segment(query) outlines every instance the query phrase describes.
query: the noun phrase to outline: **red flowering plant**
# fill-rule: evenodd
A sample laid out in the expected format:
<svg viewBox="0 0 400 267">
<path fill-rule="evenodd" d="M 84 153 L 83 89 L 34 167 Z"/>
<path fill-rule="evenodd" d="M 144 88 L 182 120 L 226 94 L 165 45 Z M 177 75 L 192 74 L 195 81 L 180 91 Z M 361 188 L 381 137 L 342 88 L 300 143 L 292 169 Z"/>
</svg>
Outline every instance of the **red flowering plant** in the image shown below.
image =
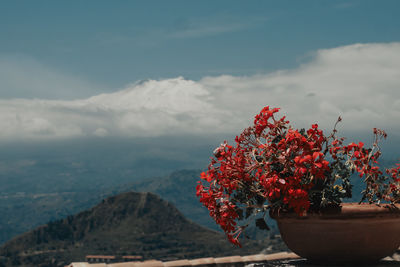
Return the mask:
<svg viewBox="0 0 400 267">
<path fill-rule="evenodd" d="M 352 186 L 349 179 L 353 173 L 358 173 L 360 177 L 364 177 L 365 187 L 360 202 L 378 203 L 383 202 L 395 203 L 400 202 L 400 163 L 397 167 L 386 170 L 386 175 L 379 169 L 377 161 L 381 154 L 378 142 L 387 136 L 383 130 L 374 129 L 374 142 L 372 148 L 365 148 L 362 142 L 344 145 L 344 138 L 336 137 L 336 125 L 341 120 L 340 116 L 336 123 L 332 133 L 328 136 L 314 123 L 309 130 L 302 129 L 298 130 L 291 127 L 285 116 L 276 118 L 279 108 L 272 109 L 267 106 L 263 108 L 259 114 L 255 116 L 254 125 L 244 130 L 240 135 L 236 137 L 234 146 L 229 145 L 226 141 L 216 148 L 207 171 L 202 173 L 196 189 L 201 203 L 208 208 L 210 215 L 224 231 L 231 242 L 240 246 L 239 238 L 253 217 L 257 226 L 262 229 L 268 228 L 264 219 L 268 210 L 281 210 L 296 213 L 300 216 L 304 216 L 308 213 L 318 212 L 326 208 L 338 207 L 344 198 L 350 198 L 352 194 Z M 242 225 L 238 225 L 241 220 L 246 222 Z"/>
</svg>

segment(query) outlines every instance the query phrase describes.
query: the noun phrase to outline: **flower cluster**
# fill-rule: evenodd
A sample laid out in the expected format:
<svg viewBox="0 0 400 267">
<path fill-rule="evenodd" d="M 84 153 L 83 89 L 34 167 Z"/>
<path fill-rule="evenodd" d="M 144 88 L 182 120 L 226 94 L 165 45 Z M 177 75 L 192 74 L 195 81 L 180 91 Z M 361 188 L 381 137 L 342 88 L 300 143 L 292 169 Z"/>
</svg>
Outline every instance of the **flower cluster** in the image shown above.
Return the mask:
<svg viewBox="0 0 400 267">
<path fill-rule="evenodd" d="M 352 195 L 350 177 L 356 171 L 360 177 L 364 177 L 366 185 L 361 202 L 365 200 L 371 203 L 378 203 L 382 201 L 388 201 L 394 203 L 400 201 L 400 164 L 395 168 L 386 170 L 387 177 L 377 166 L 377 161 L 381 153 L 378 144 L 381 139 L 386 137 L 386 132 L 374 128 L 375 141 L 372 148 L 366 149 L 362 142 L 343 145 L 344 138 L 336 138 L 336 124 L 332 134 L 326 136 L 316 123 L 309 129 L 294 130 L 285 117 L 276 118 L 279 108 L 272 109 L 267 106 L 263 108 L 259 114 L 255 116 L 254 125 L 244 130 L 240 135 L 236 137 L 234 146 L 229 145 L 226 141 L 216 148 L 207 171 L 201 174 L 201 180 L 197 186 L 197 195 L 200 199 L 201 203 L 209 209 L 210 214 L 225 232 L 228 238 L 232 243 L 240 245 L 239 238 L 246 225 L 239 226 L 237 221 L 251 218 L 262 211 L 265 217 L 267 209 L 293 211 L 301 217 L 309 212 L 318 212 L 323 208 L 340 205 L 342 199 Z M 256 225 L 267 228 L 265 223 L 258 218 Z"/>
</svg>

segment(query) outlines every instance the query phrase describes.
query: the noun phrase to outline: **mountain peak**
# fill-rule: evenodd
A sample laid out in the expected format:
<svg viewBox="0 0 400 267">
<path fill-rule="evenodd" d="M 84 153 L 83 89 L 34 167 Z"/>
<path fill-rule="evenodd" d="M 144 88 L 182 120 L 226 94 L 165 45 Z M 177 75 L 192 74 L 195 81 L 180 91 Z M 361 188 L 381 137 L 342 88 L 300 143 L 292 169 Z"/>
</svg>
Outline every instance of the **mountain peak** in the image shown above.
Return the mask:
<svg viewBox="0 0 400 267">
<path fill-rule="evenodd" d="M 83 261 L 86 255 L 139 255 L 147 259 L 174 259 L 229 255 L 233 253 L 237 254 L 256 253 L 263 248 L 258 244 L 250 242 L 246 248 L 240 250 L 229 244 L 224 235 L 207 229 L 189 221 L 170 203 L 151 193 L 128 192 L 107 198 L 93 208 L 61 220 L 51 222 L 19 236 L 3 245 L 0 249 L 0 254 L 5 260 L 6 266 L 21 265 L 48 266 L 62 266 L 73 261 Z"/>
</svg>

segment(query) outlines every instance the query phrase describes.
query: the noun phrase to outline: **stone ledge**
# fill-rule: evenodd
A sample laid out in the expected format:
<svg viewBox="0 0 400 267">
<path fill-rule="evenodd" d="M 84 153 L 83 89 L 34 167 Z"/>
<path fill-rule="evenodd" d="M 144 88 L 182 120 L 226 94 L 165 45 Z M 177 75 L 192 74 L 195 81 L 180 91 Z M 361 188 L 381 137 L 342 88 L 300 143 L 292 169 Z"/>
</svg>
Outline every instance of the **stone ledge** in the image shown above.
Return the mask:
<svg viewBox="0 0 400 267">
<path fill-rule="evenodd" d="M 165 262 L 155 260 L 141 261 L 136 261 L 116 263 L 99 263 L 93 264 L 85 262 L 74 262 L 66 267 L 170 267 L 193 266 L 212 266 L 231 267 L 242 266 L 247 265 L 253 263 L 259 263 L 277 260 L 280 259 L 295 259 L 300 257 L 293 253 L 283 252 L 279 253 L 271 254 L 260 254 L 244 256 L 234 256 L 211 258 L 201 258 L 189 260 L 184 259 L 184 260 L 167 261 Z"/>
<path fill-rule="evenodd" d="M 234 256 L 211 258 L 213 257 L 205 258 L 201 258 L 189 260 L 185 259 L 181 260 L 167 261 L 164 262 L 155 260 L 123 262 L 119 263 L 98 263 L 92 264 L 85 262 L 75 262 L 65 267 L 180 267 L 185 266 L 208 267 L 240 267 L 244 266 L 249 267 L 274 267 L 278 266 L 293 267 L 321 267 L 313 264 L 293 253 L 287 252 L 279 252 L 281 253 L 267 254 L 261 254 L 242 256 Z M 400 253 L 395 253 L 393 256 L 384 258 L 383 260 L 375 264 L 368 266 L 375 267 L 392 267 L 396 266 L 400 267 Z M 335 267 L 334 265 L 330 265 L 331 267 Z"/>
</svg>

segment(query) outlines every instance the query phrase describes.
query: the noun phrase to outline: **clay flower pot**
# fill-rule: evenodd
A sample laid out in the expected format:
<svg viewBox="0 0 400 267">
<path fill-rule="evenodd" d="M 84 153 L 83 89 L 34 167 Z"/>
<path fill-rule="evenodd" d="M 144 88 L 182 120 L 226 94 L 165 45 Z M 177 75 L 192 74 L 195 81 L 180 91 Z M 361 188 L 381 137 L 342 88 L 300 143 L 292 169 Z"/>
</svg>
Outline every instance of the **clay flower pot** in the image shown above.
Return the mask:
<svg viewBox="0 0 400 267">
<path fill-rule="evenodd" d="M 300 256 L 317 263 L 362 263 L 378 261 L 386 256 L 390 256 L 400 247 L 400 205 L 382 205 L 350 203 L 346 203 L 341 205 L 341 210 L 337 210 L 333 212 L 327 212 L 319 214 L 310 214 L 304 217 L 300 217 L 293 213 L 279 213 L 277 212 L 270 214 L 277 222 L 283 240 L 291 250 Z"/>
</svg>

